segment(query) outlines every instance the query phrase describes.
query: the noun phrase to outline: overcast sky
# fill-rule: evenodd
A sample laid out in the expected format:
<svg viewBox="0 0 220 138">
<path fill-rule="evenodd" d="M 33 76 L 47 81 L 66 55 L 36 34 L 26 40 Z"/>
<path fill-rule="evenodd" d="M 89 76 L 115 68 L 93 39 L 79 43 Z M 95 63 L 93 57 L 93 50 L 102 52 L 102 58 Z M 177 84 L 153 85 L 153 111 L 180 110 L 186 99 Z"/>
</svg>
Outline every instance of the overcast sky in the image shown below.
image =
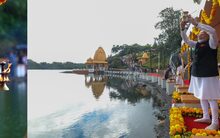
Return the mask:
<svg viewBox="0 0 220 138">
<path fill-rule="evenodd" d="M 99 46 L 103 47 L 107 55 L 111 55 L 111 49 L 113 45 L 130 44 L 138 43 L 139 44 L 144 45 L 148 43 L 152 44 L 155 37 L 157 37 L 160 31 L 155 29 L 154 26 L 159 20 L 158 15 L 160 11 L 168 7 L 174 7 L 174 9 L 181 9 L 193 12 L 198 9 L 201 5 L 194 4 L 192 0 L 28 0 L 28 58 L 40 62 L 44 61 L 49 62 L 57 61 L 62 62 L 68 61 L 75 62 L 85 62 L 87 58 L 91 57 L 93 58 L 94 53 Z"/>
</svg>

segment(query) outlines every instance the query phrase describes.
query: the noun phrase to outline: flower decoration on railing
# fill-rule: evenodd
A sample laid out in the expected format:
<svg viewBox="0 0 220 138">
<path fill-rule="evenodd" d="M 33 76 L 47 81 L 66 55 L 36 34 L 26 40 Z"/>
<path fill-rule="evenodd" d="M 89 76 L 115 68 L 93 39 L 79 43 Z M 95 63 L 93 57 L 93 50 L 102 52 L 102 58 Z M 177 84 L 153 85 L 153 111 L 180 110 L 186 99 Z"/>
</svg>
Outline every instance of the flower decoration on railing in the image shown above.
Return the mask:
<svg viewBox="0 0 220 138">
<path fill-rule="evenodd" d="M 180 110 L 182 111 L 182 115 L 185 116 L 193 117 L 200 118 L 202 117 L 202 109 L 200 108 L 184 107 L 181 107 Z"/>
<path fill-rule="evenodd" d="M 181 95 L 192 95 L 192 93 L 186 92 L 182 92 L 174 91 L 172 95 L 173 101 L 172 99 L 173 103 L 181 103 Z"/>
<path fill-rule="evenodd" d="M 5 4 L 7 0 L 0 0 L 0 5 L 4 4 L 4 2 Z"/>
<path fill-rule="evenodd" d="M 220 0 L 212 0 L 212 5 L 211 12 L 209 18 L 205 10 L 202 10 L 201 15 L 201 21 L 203 21 L 208 24 L 211 24 L 213 20 L 216 13 L 217 7 L 220 6 Z"/>
<path fill-rule="evenodd" d="M 173 101 L 172 99 L 173 103 L 180 103 L 181 101 L 180 93 L 176 91 L 174 91 L 172 95 Z"/>
</svg>

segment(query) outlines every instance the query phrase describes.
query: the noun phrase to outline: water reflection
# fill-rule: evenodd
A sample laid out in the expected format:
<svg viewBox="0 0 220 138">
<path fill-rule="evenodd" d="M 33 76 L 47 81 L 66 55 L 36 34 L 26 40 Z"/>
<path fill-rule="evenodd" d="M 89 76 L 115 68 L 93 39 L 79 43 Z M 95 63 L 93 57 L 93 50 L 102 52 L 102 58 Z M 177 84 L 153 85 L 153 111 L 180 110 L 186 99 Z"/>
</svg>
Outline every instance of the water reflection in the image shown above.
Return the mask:
<svg viewBox="0 0 220 138">
<path fill-rule="evenodd" d="M 110 93 L 109 92 L 110 99 L 116 99 L 124 101 L 128 101 L 129 103 L 134 104 L 138 102 L 142 99 L 149 99 L 151 98 L 151 94 L 152 88 L 151 89 L 148 85 L 141 83 L 140 83 L 134 79 L 124 78 L 123 77 L 119 78 L 112 77 L 108 76 L 100 75 L 88 74 L 90 75 L 85 75 L 85 85 L 87 88 L 91 88 L 92 91 L 95 98 L 98 99 L 102 94 L 106 86 L 109 89 Z"/>
<path fill-rule="evenodd" d="M 157 136 L 154 129 L 157 119 L 154 114 L 157 109 L 159 98 L 157 98 L 157 90 L 149 84 L 138 81 L 134 78 L 125 77 L 123 78 L 118 78 L 109 76 L 89 75 L 84 76 L 73 74 L 66 74 L 58 73 L 61 71 L 53 71 L 50 70 L 46 71 L 29 71 L 30 90 L 31 92 L 29 95 L 30 99 L 29 110 L 30 114 L 29 121 L 29 138 L 88 138 L 92 137 L 99 138 L 107 137 L 112 138 L 126 137 L 131 138 L 137 137 L 138 138 L 147 138 L 145 137 L 153 138 Z M 39 80 L 39 76 L 43 76 L 45 75 L 49 76 L 40 82 Z M 45 84 L 50 81 L 50 83 L 44 86 L 45 91 L 41 91 L 40 86 Z M 39 105 L 39 100 L 41 101 Z"/>
<path fill-rule="evenodd" d="M 106 83 L 108 79 L 107 76 L 97 75 L 92 74 L 88 75 L 85 75 L 85 84 L 87 88 L 90 88 L 91 87 L 94 97 L 97 99 L 101 96 L 104 90 Z"/>
<path fill-rule="evenodd" d="M 138 83 L 137 81 L 131 80 L 125 80 L 117 78 L 112 78 L 109 82 L 108 80 L 107 86 L 109 86 L 109 88 L 113 88 L 114 89 L 110 89 L 110 98 L 117 99 L 124 101 L 126 100 L 127 101 L 132 104 L 134 104 L 138 102 L 142 99 L 150 99 L 151 97 L 151 89 L 145 85 L 143 84 Z"/>
<path fill-rule="evenodd" d="M 8 86 L 10 89 L 10 91 L 4 92 L 0 92 L 0 137 L 5 138 L 23 138 L 25 135 L 27 131 L 27 95 L 26 80 L 16 80 L 12 81 L 11 81 Z"/>
</svg>

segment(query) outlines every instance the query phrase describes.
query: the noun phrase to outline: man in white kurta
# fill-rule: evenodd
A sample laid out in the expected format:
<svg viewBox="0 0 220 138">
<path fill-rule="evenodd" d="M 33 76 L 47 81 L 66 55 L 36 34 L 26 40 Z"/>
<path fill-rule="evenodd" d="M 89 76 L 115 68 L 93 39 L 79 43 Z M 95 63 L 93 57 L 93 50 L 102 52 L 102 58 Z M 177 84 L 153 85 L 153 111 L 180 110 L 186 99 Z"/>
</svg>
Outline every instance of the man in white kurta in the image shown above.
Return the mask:
<svg viewBox="0 0 220 138">
<path fill-rule="evenodd" d="M 210 123 L 212 124 L 205 128 L 206 129 L 213 129 L 217 130 L 219 128 L 218 117 L 218 105 L 217 100 L 220 99 L 220 84 L 218 74 L 217 60 L 217 56 L 218 38 L 215 29 L 210 26 L 200 23 L 197 22 L 194 18 L 190 17 L 189 19 L 192 24 L 201 30 L 201 31 L 198 36 L 198 41 L 193 41 L 188 39 L 186 35 L 185 24 L 187 23 L 183 21 L 182 20 L 180 24 L 181 30 L 181 34 L 182 38 L 184 41 L 186 43 L 190 46 L 195 48 L 194 56 L 193 60 L 192 69 L 191 79 L 189 89 L 188 91 L 194 94 L 194 96 L 200 99 L 201 106 L 203 110 L 203 118 L 194 120 L 196 122 L 206 123 Z M 209 114 L 208 110 L 209 104 L 211 109 L 212 118 L 211 120 Z"/>
</svg>

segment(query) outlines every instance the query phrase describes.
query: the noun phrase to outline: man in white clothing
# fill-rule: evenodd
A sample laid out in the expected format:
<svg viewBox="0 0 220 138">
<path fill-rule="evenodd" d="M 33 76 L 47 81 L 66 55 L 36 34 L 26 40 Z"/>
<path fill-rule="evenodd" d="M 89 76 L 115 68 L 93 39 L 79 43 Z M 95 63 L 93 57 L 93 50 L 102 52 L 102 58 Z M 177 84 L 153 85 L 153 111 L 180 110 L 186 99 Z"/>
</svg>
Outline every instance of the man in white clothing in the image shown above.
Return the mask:
<svg viewBox="0 0 220 138">
<path fill-rule="evenodd" d="M 220 91 L 218 68 L 217 56 L 218 38 L 215 29 L 208 25 L 207 25 L 200 23 L 195 19 L 190 16 L 188 21 L 201 30 L 201 31 L 198 36 L 198 42 L 187 39 L 186 32 L 185 28 L 186 22 L 182 21 L 180 22 L 181 34 L 182 38 L 184 41 L 186 43 L 190 46 L 195 48 L 193 59 L 191 74 L 191 79 L 189 89 L 188 91 L 194 94 L 194 96 L 200 99 L 201 106 L 203 110 L 203 118 L 194 120 L 196 122 L 206 123 L 210 123 L 212 124 L 205 128 L 206 129 L 213 129 L 217 130 L 219 128 L 218 113 L 218 105 L 217 100 L 220 99 Z M 210 116 L 208 110 L 210 104 L 212 119 L 210 119 Z"/>
</svg>

